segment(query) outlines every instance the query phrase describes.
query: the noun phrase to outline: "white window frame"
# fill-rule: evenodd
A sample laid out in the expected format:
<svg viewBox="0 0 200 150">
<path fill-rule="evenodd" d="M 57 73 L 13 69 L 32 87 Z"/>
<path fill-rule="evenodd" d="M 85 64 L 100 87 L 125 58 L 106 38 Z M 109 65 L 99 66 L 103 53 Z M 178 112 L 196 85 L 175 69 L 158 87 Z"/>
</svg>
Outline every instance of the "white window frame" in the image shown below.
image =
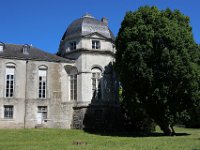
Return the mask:
<svg viewBox="0 0 200 150">
<path fill-rule="evenodd" d="M 42 99 L 46 99 L 47 91 L 47 68 L 39 68 L 38 73 L 38 98 Z"/>
<path fill-rule="evenodd" d="M 42 113 L 42 122 L 47 122 L 48 109 L 47 106 L 38 106 L 37 109 L 38 109 L 38 113 Z"/>
<path fill-rule="evenodd" d="M 4 119 L 13 119 L 14 117 L 14 106 L 12 105 L 4 105 L 3 110 L 4 108 L 4 113 L 3 111 L 4 115 Z"/>
<path fill-rule="evenodd" d="M 15 83 L 15 66 L 13 64 L 9 64 L 6 66 L 5 75 L 5 97 L 8 98 L 12 98 L 14 97 Z"/>
<path fill-rule="evenodd" d="M 95 98 L 97 100 L 101 100 L 102 98 L 102 82 L 101 84 L 102 73 L 101 69 L 97 68 L 93 68 L 92 71 L 91 83 L 92 85 L 92 98 Z"/>
<path fill-rule="evenodd" d="M 101 45 L 99 40 L 92 40 L 92 49 L 101 49 Z"/>
<path fill-rule="evenodd" d="M 77 101 L 77 74 L 71 74 L 70 76 L 69 74 L 70 80 L 70 100 L 73 101 Z"/>
</svg>

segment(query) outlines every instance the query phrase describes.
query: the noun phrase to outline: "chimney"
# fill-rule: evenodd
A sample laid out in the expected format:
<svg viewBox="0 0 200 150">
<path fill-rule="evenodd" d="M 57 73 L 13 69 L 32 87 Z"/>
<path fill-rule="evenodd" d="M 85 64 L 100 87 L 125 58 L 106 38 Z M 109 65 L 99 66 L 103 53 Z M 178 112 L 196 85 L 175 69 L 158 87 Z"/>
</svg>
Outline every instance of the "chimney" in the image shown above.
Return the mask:
<svg viewBox="0 0 200 150">
<path fill-rule="evenodd" d="M 101 19 L 101 23 L 102 22 L 106 25 L 108 26 L 108 22 L 107 18 L 104 17 Z"/>
<path fill-rule="evenodd" d="M 0 42 L 0 52 L 3 52 L 5 45 L 3 42 Z"/>
</svg>

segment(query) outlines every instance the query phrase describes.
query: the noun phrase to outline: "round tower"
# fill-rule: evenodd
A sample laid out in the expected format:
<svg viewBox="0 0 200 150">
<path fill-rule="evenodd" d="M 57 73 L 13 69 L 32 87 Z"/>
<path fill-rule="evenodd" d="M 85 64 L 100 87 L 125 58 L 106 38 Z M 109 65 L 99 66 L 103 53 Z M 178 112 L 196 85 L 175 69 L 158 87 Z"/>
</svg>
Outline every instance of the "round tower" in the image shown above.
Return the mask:
<svg viewBox="0 0 200 150">
<path fill-rule="evenodd" d="M 89 14 L 87 14 L 82 17 L 72 22 L 69 26 L 61 39 L 58 54 L 63 57 L 68 58 L 75 60 L 75 64 L 70 68 L 73 70 L 70 74 L 71 79 L 69 80 L 76 81 L 76 85 L 70 85 L 70 88 L 74 88 L 71 93 L 70 100 L 75 101 L 73 121 L 72 126 L 75 128 L 82 128 L 88 126 L 88 121 L 84 121 L 89 115 L 90 121 L 92 116 L 95 116 L 94 120 L 105 120 L 104 116 L 108 114 L 107 113 L 108 107 L 113 107 L 118 106 L 118 83 L 115 76 L 113 69 L 114 55 L 115 51 L 114 36 L 108 26 L 108 20 L 105 18 L 98 20 Z M 75 91 L 77 93 L 72 93 Z"/>
</svg>

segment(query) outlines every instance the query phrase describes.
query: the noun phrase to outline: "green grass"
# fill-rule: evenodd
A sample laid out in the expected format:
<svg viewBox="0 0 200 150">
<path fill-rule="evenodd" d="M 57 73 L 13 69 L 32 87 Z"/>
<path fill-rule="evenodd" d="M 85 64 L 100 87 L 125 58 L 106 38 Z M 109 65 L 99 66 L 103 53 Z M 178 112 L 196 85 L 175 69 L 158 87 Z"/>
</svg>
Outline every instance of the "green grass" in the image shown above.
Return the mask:
<svg viewBox="0 0 200 150">
<path fill-rule="evenodd" d="M 188 135 L 169 137 L 162 136 L 140 137 L 110 136 L 104 136 L 86 133 L 83 131 L 75 130 L 53 129 L 0 129 L 0 150 L 66 150 L 125 150 L 183 150 L 200 150 L 200 129 L 188 129 L 175 127 L 177 133 L 186 133 L 190 135 Z M 75 141 L 82 141 L 82 144 L 77 145 L 72 143 Z"/>
</svg>

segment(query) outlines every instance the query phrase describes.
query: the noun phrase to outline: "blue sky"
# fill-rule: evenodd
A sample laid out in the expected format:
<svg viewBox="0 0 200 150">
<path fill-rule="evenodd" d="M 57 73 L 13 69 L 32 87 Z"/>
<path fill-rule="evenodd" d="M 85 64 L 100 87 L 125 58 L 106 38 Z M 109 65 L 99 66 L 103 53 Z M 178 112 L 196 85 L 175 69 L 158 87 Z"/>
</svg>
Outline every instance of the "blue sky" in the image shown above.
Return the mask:
<svg viewBox="0 0 200 150">
<path fill-rule="evenodd" d="M 114 35 L 117 35 L 119 28 L 124 16 L 127 11 L 133 11 L 137 10 L 141 6 L 149 5 L 151 6 L 155 5 L 160 9 L 164 9 L 169 8 L 173 9 L 178 9 L 184 14 L 190 17 L 191 25 L 193 29 L 193 33 L 195 41 L 199 44 L 200 42 L 200 0 L 97 0 L 99 1 L 91 0 L 0 0 L 0 13 L 1 17 L 0 26 L 0 41 L 7 43 L 22 44 L 31 44 L 34 46 L 49 52 L 52 53 L 56 53 L 58 49 L 59 43 L 67 27 L 72 21 L 81 17 L 86 13 L 92 14 L 95 18 L 100 19 L 104 17 L 108 18 L 109 22 L 109 28 L 113 31 Z"/>
</svg>

